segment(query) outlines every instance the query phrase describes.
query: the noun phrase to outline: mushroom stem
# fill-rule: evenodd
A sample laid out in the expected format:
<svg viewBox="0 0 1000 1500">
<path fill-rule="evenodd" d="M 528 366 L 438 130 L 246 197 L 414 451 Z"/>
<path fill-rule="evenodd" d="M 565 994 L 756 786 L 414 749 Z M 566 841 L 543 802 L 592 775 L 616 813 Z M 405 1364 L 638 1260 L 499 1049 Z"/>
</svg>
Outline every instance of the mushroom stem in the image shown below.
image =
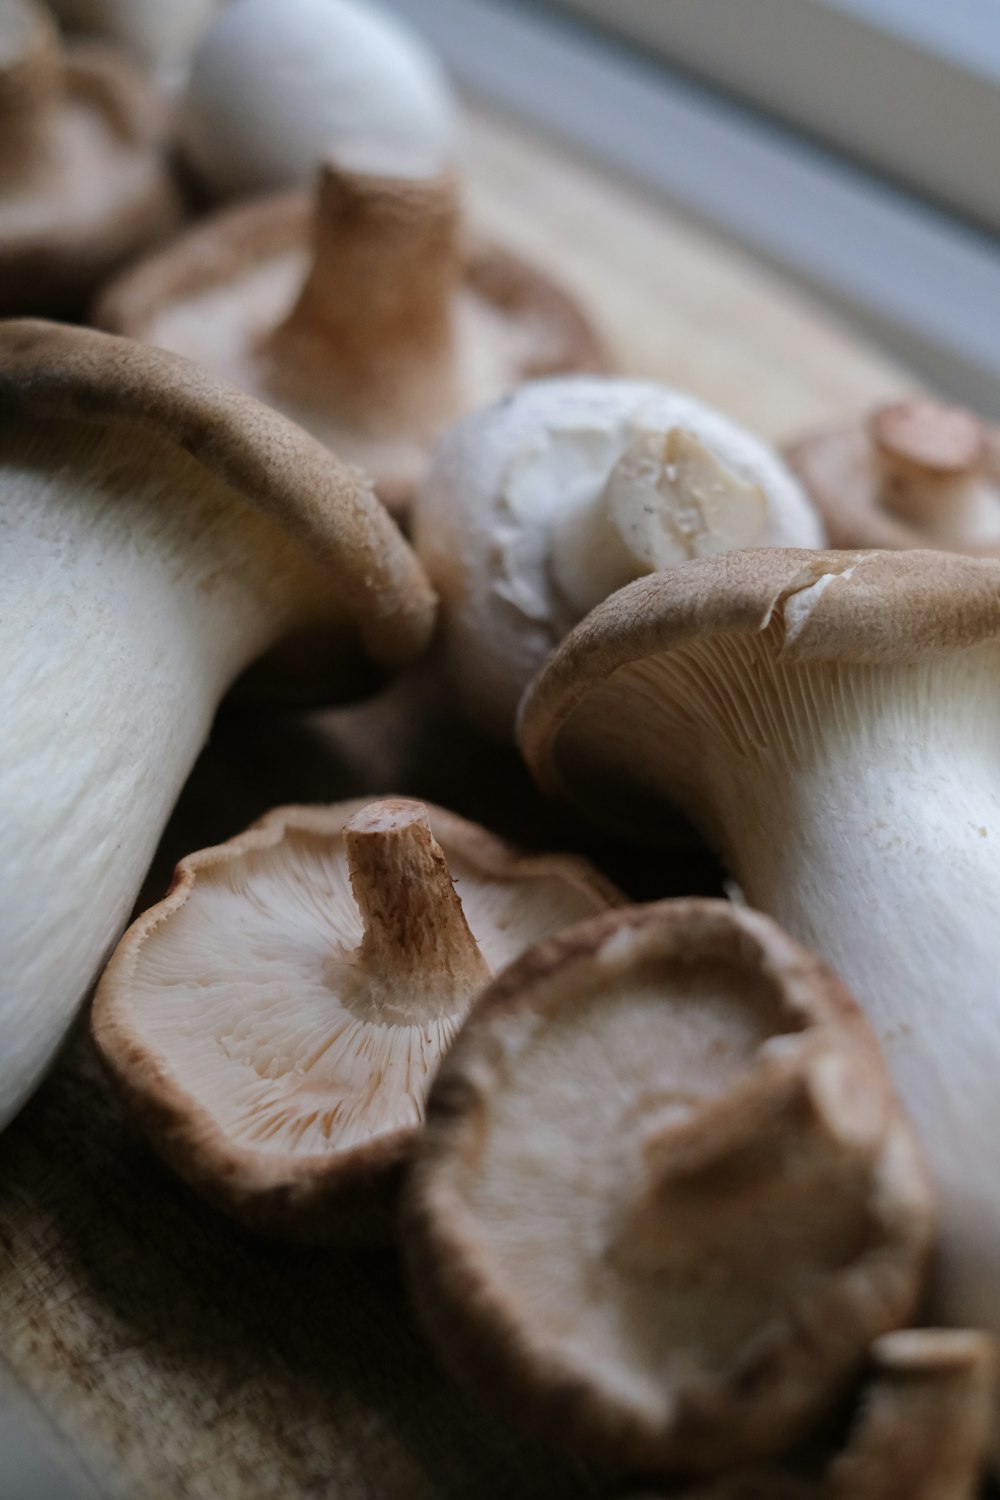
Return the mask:
<svg viewBox="0 0 1000 1500">
<path fill-rule="evenodd" d="M 346 422 L 367 428 L 430 423 L 451 407 L 452 302 L 461 274 L 457 183 L 452 173 L 399 175 L 399 153 L 393 153 L 394 176 L 382 174 L 373 146 L 323 166 L 316 204 L 312 266 L 293 310 L 271 338 L 271 350 L 280 362 L 304 364 L 321 373 L 325 400 Z"/>
<path fill-rule="evenodd" d="M 639 428 L 610 472 L 606 483 L 589 504 L 567 510 L 553 529 L 551 560 L 553 582 L 579 617 L 625 584 L 659 569 L 673 567 L 689 559 L 755 544 L 764 529 L 767 511 L 761 487 L 743 482 L 691 433 L 676 427 L 663 431 Z"/>
<path fill-rule="evenodd" d="M 344 834 L 351 884 L 364 926 L 363 940 L 353 955 L 353 981 L 350 1003 L 362 1009 L 367 1018 L 398 1022 L 425 1020 L 454 1012 L 489 981 L 489 969 L 468 924 L 442 849 L 432 835 L 426 808 L 421 803 L 404 799 L 384 799 L 365 806 L 345 824 Z"/>
<path fill-rule="evenodd" d="M 785 1275 L 790 1256 L 805 1252 L 834 1264 L 856 1255 L 867 1234 L 872 1181 L 889 1118 L 883 1097 L 872 1087 L 855 1051 L 811 1053 L 806 1047 L 759 1065 L 740 1088 L 708 1103 L 672 1101 L 665 1119 L 653 1124 L 639 1153 L 651 1181 L 626 1219 L 614 1260 L 634 1271 L 656 1272 L 689 1265 L 738 1264 L 741 1277 L 754 1285 Z M 838 1205 L 835 1222 L 823 1208 L 832 1202 Z"/>
<path fill-rule="evenodd" d="M 879 1500 L 890 1494 L 906 1495 L 909 1500 L 975 1500 L 987 1458 L 996 1372 L 993 1341 L 981 1332 L 914 1328 L 885 1335 L 873 1344 L 873 1382 L 846 1451 L 832 1464 L 827 1487 L 829 1500 Z"/>
<path fill-rule="evenodd" d="M 0 11 L 0 138 L 3 144 L 0 159 L 3 177 L 18 174 L 39 130 L 39 126 L 61 93 L 62 77 L 57 30 L 51 16 L 29 0 L 10 0 Z"/>
<path fill-rule="evenodd" d="M 881 503 L 896 515 L 945 544 L 949 538 L 961 537 L 964 542 L 995 540 L 1000 532 L 1000 511 L 981 474 L 986 448 L 985 427 L 974 414 L 926 399 L 914 399 L 879 408 L 871 418 L 870 429 L 875 449 Z"/>
<path fill-rule="evenodd" d="M 745 713 L 760 732 L 741 739 L 742 754 L 709 756 L 706 809 L 734 874 L 751 905 L 774 916 L 795 937 L 819 951 L 853 992 L 876 1028 L 901 1097 L 910 1112 L 937 1187 L 941 1214 L 935 1313 L 944 1323 L 1000 1329 L 997 1291 L 1000 1250 L 1000 1140 L 983 1122 L 995 1121 L 1000 1028 L 996 989 L 1000 972 L 1000 924 L 997 920 L 997 842 L 1000 838 L 1000 781 L 994 767 L 1000 732 L 1000 696 L 982 689 L 1000 670 L 1000 649 L 993 641 L 952 655 L 885 667 L 812 663 L 793 670 L 757 656 L 738 669 L 747 682 L 745 702 L 720 697 L 717 708 L 729 724 Z M 755 681 L 761 700 L 750 707 Z"/>
</svg>

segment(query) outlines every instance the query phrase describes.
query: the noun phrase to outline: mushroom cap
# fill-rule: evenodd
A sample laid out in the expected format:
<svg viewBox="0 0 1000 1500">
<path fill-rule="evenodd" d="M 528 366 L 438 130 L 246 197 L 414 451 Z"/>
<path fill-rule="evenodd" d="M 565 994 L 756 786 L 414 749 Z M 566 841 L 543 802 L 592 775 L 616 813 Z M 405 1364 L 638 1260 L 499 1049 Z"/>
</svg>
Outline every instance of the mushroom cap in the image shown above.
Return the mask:
<svg viewBox="0 0 1000 1500">
<path fill-rule="evenodd" d="M 425 1015 L 373 1017 L 348 989 L 363 928 L 351 884 L 344 827 L 372 801 L 359 799 L 325 807 L 287 807 L 274 810 L 236 839 L 182 859 L 167 897 L 140 917 L 122 939 L 97 989 L 92 1024 L 99 1051 L 151 1142 L 177 1172 L 225 1210 L 267 1233 L 313 1242 L 379 1241 L 390 1236 L 400 1173 L 411 1157 L 431 1076 L 470 1003 L 414 1002 Z M 533 942 L 621 898 L 586 862 L 570 856 L 523 856 L 480 827 L 434 806 L 426 806 L 431 832 L 445 853 L 469 926 L 490 971 L 500 968 Z"/>
<path fill-rule="evenodd" d="M 308 183 L 326 152 L 361 139 L 408 150 L 418 147 L 444 166 L 456 151 L 455 109 L 448 83 L 434 54 L 402 20 L 371 3 L 346 0 L 237 0 L 222 11 L 195 51 L 183 106 L 182 136 L 185 153 L 203 185 L 217 198 Z"/>
<path fill-rule="evenodd" d="M 145 438 L 152 441 L 151 465 L 194 460 L 203 473 L 270 520 L 299 545 L 305 572 L 319 573 L 323 581 L 320 623 L 327 634 L 334 627 L 338 652 L 357 655 L 358 640 L 372 660 L 387 667 L 401 666 L 424 650 L 434 626 L 435 600 L 416 558 L 364 478 L 288 420 L 183 358 L 100 332 L 32 320 L 0 323 L 0 407 L 13 432 L 28 422 L 51 424 L 52 463 L 61 464 L 60 425 L 90 424 L 127 433 L 131 455 Z M 295 669 L 295 690 L 315 697 L 331 658 L 312 640 L 316 661 L 282 659 L 289 674 Z"/>
<path fill-rule="evenodd" d="M 681 429 L 697 438 L 734 476 L 764 492 L 764 522 L 756 541 L 762 546 L 820 547 L 824 539 L 821 525 L 793 476 L 772 448 L 696 398 L 651 382 L 602 376 L 568 376 L 532 382 L 454 424 L 440 440 L 413 505 L 413 542 L 441 596 L 443 629 L 452 680 L 473 717 L 499 735 L 509 738 L 519 696 L 539 666 L 581 615 L 563 600 L 551 574 L 552 528 L 596 499 L 631 439 L 642 430 Z"/>
<path fill-rule="evenodd" d="M 699 701 L 723 675 L 744 684 L 729 708 L 740 731 L 752 729 L 755 714 L 770 712 L 774 680 L 817 662 L 846 669 L 899 664 L 959 653 L 1000 638 L 1000 562 L 935 552 L 804 551 L 791 549 L 742 551 L 696 561 L 638 580 L 593 610 L 562 643 L 524 695 L 519 714 L 519 745 L 541 786 L 566 793 L 593 817 L 656 838 L 672 825 L 657 822 L 657 811 L 674 802 L 689 806 L 710 735 L 700 731 Z M 756 671 L 756 660 L 772 663 L 768 674 Z M 819 724 L 824 716 L 806 707 L 802 710 Z"/>
<path fill-rule="evenodd" d="M 33 40 L 24 42 L 37 52 L 37 75 L 21 108 L 32 111 L 16 135 L 4 119 L 4 159 L 0 176 L 0 316 L 78 312 L 96 285 L 132 256 L 169 232 L 181 218 L 181 201 L 166 164 L 167 114 L 152 86 L 129 61 L 113 49 L 90 43 L 70 46 L 60 56 L 53 23 L 31 0 L 6 0 L 15 12 L 8 25 L 22 20 L 36 32 Z"/>
<path fill-rule="evenodd" d="M 1000 557 L 1000 431 L 963 408 L 950 407 L 926 398 L 913 398 L 886 405 L 848 426 L 810 434 L 788 447 L 785 456 L 824 520 L 831 545 L 840 548 L 942 548 L 975 556 Z M 964 473 L 978 477 L 974 528 L 969 531 L 969 510 L 950 520 L 948 510 L 931 504 L 925 516 L 907 515 L 885 503 L 879 449 L 889 456 L 898 472 L 910 483 L 959 481 Z"/>
<path fill-rule="evenodd" d="M 426 468 L 428 451 L 446 421 L 533 376 L 575 369 L 599 370 L 607 366 L 604 351 L 575 303 L 539 272 L 509 252 L 475 239 L 462 241 L 460 275 L 451 306 L 454 378 L 446 409 L 412 421 L 384 415 L 377 405 L 363 426 L 338 412 L 336 393 L 326 387 L 321 373 L 308 380 L 285 378 L 271 338 L 291 311 L 308 273 L 316 198 L 312 193 L 292 191 L 225 208 L 132 267 L 106 288 L 93 314 L 97 325 L 187 355 L 288 414 L 344 458 L 362 465 L 372 476 L 381 499 L 394 511 L 404 509 Z M 327 265 L 326 275 L 336 274 L 336 260 Z"/>
<path fill-rule="evenodd" d="M 430 1091 L 426 1129 L 404 1198 L 403 1241 L 418 1310 L 452 1370 L 523 1423 L 601 1461 L 643 1472 L 708 1471 L 777 1452 L 801 1435 L 844 1392 L 874 1335 L 905 1323 L 916 1305 L 931 1237 L 930 1199 L 922 1164 L 864 1019 L 833 974 L 764 916 L 719 901 L 685 900 L 611 912 L 539 945 L 493 982 L 466 1023 Z"/>
</svg>

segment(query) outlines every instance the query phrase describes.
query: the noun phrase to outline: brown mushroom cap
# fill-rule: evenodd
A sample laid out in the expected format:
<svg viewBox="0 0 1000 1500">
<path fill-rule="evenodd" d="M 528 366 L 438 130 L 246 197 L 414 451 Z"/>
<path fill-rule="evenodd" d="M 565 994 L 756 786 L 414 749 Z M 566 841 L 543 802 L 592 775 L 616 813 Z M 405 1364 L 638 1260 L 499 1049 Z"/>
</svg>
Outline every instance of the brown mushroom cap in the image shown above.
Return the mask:
<svg viewBox="0 0 1000 1500">
<path fill-rule="evenodd" d="M 69 47 L 61 54 L 55 24 L 34 0 L 4 0 L 0 24 L 0 314 L 40 313 L 55 314 L 77 312 L 96 285 L 130 257 L 167 233 L 179 219 L 182 205 L 165 163 L 166 112 L 152 88 L 128 60 L 112 49 L 90 44 Z"/>
<path fill-rule="evenodd" d="M 938 552 L 846 552 L 761 549 L 697 561 L 632 583 L 594 609 L 558 647 L 521 702 L 518 743 L 542 786 L 569 795 L 594 818 L 656 838 L 668 827 L 672 805 L 712 826 L 715 818 L 699 793 L 703 771 L 719 731 L 735 744 L 754 741 L 757 718 L 774 730 L 767 743 L 814 744 L 813 726 L 864 721 L 864 686 L 856 700 L 845 686 L 847 672 L 930 660 L 995 642 L 1000 634 L 1000 564 Z M 808 674 L 819 667 L 829 668 L 821 680 Z"/>
<path fill-rule="evenodd" d="M 809 435 L 788 448 L 785 455 L 822 516 L 832 546 L 839 548 L 940 548 L 975 556 L 1000 557 L 1000 430 L 992 428 L 971 412 L 921 396 L 887 404 L 847 427 Z"/>
<path fill-rule="evenodd" d="M 713 1470 L 781 1450 L 820 1415 L 857 1371 L 872 1336 L 905 1322 L 916 1304 L 930 1241 L 930 1203 L 923 1168 L 867 1026 L 843 988 L 822 964 L 761 915 L 720 902 L 687 900 L 608 913 L 536 947 L 495 981 L 471 1015 L 431 1089 L 425 1133 L 405 1197 L 404 1238 L 415 1298 L 433 1339 L 460 1377 L 530 1427 L 597 1459 L 641 1471 Z"/>
<path fill-rule="evenodd" d="M 400 1171 L 412 1154 L 431 1077 L 461 1020 L 488 977 L 536 940 L 620 899 L 586 862 L 568 856 L 522 857 L 481 828 L 443 810 L 398 798 L 275 810 L 237 839 L 182 860 L 167 898 L 141 916 L 121 942 L 99 986 L 92 1016 L 97 1046 L 153 1144 L 180 1174 L 226 1210 L 265 1231 L 296 1239 L 338 1243 L 386 1238 L 391 1226 Z"/>
<path fill-rule="evenodd" d="M 121 486 L 121 446 L 127 450 L 133 471 L 141 471 L 140 448 L 161 489 L 160 505 L 207 485 L 271 522 L 276 548 L 294 543 L 301 552 L 302 590 L 314 592 L 324 638 L 334 634 L 336 653 L 349 655 L 359 642 L 374 660 L 387 666 L 404 665 L 426 646 L 434 624 L 434 597 L 414 555 L 364 479 L 286 419 L 182 358 L 99 332 L 33 320 L 0 323 L 0 411 L 4 420 L 3 443 L 21 445 L 33 437 L 55 465 L 63 465 L 82 431 L 91 428 L 119 434 L 121 444 L 107 453 L 113 489 Z M 324 691 L 331 653 L 317 650 L 316 659 L 282 658 L 296 689 L 313 696 Z"/>
<path fill-rule="evenodd" d="M 404 507 L 424 469 L 428 450 L 447 422 L 533 376 L 606 366 L 605 355 L 575 304 L 538 272 L 498 248 L 462 241 L 456 182 L 452 175 L 387 174 L 368 152 L 356 165 L 343 158 L 324 167 L 316 196 L 294 191 L 224 210 L 128 272 L 107 289 L 94 315 L 99 325 L 191 356 L 297 419 L 325 443 L 372 474 L 381 498 L 394 509 Z"/>
</svg>

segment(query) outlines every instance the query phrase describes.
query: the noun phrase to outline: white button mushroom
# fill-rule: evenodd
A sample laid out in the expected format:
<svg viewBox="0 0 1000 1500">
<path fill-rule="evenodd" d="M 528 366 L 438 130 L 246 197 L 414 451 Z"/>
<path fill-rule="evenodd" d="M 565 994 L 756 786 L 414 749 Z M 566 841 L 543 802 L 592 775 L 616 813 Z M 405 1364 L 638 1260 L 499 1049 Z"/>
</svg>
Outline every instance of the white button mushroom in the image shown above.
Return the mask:
<svg viewBox="0 0 1000 1500">
<path fill-rule="evenodd" d="M 520 694 L 553 647 L 592 606 L 632 579 L 685 560 L 745 546 L 821 546 L 823 528 L 792 475 L 767 445 L 700 401 L 652 383 L 602 377 L 567 377 L 535 382 L 455 425 L 440 442 L 414 503 L 413 542 L 441 596 L 444 647 L 453 684 L 471 715 L 492 733 L 509 739 Z"/>
<path fill-rule="evenodd" d="M 401 20 L 362 0 L 234 0 L 220 14 L 196 50 L 182 110 L 182 139 L 187 156 L 204 186 L 217 197 L 309 182 L 327 152 L 360 142 L 373 143 L 405 155 L 417 150 L 442 167 L 453 161 L 457 144 L 453 100 L 439 64 L 424 43 Z"/>
<path fill-rule="evenodd" d="M 1000 938 L 997 842 L 1000 837 L 1000 562 L 928 552 L 752 552 L 701 561 L 635 583 L 595 610 L 566 640 L 532 686 L 522 708 L 521 747 L 544 786 L 566 790 L 593 817 L 623 821 L 656 839 L 673 805 L 698 824 L 725 856 L 749 902 L 824 955 L 872 1019 L 934 1175 L 942 1210 L 935 1313 L 945 1323 L 1000 1330 Z"/>
<path fill-rule="evenodd" d="M 433 598 L 415 558 L 364 480 L 286 420 L 177 357 L 92 331 L 30 321 L 0 324 L 0 529 L 3 535 L 0 625 L 0 810 L 0 954 L 5 982 L 0 1007 L 0 1124 L 6 1121 L 37 1083 L 128 915 L 168 814 L 207 734 L 218 700 L 236 676 L 256 658 L 270 652 L 270 678 L 312 694 L 336 693 L 356 677 L 359 658 L 400 665 L 423 649 L 433 623 Z"/>
</svg>

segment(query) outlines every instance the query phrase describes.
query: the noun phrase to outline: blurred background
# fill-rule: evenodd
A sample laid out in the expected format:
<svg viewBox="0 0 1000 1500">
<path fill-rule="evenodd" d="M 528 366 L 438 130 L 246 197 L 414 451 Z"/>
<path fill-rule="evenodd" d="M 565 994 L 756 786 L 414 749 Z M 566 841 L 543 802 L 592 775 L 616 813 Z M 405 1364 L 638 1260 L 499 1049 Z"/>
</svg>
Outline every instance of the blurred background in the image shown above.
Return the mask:
<svg viewBox="0 0 1000 1500">
<path fill-rule="evenodd" d="M 1000 8 L 985 0 L 699 0 L 391 0 L 390 7 L 426 34 L 466 93 L 545 129 L 752 250 L 835 306 L 939 389 L 991 416 L 1000 414 Z"/>
</svg>

